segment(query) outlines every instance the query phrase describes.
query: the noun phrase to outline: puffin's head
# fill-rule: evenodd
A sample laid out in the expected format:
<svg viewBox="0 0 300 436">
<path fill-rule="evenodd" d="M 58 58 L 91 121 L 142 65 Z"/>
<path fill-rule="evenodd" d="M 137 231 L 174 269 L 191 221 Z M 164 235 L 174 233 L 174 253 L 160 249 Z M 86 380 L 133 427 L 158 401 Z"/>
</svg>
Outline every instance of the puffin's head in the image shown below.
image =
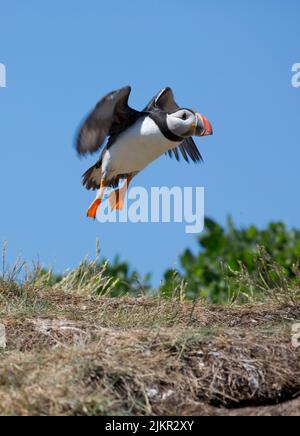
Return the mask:
<svg viewBox="0 0 300 436">
<path fill-rule="evenodd" d="M 189 109 L 180 109 L 175 112 L 167 115 L 167 124 L 168 128 L 171 132 L 177 136 L 184 138 L 194 136 L 208 136 L 213 134 L 213 129 L 211 124 L 205 116 L 195 112 Z"/>
</svg>

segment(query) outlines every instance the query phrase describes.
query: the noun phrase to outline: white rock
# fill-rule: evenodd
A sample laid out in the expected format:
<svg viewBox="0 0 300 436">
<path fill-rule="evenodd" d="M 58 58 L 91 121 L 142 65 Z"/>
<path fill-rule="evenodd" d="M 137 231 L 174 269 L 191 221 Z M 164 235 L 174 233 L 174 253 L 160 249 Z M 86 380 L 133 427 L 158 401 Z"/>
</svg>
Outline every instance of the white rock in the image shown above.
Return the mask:
<svg viewBox="0 0 300 436">
<path fill-rule="evenodd" d="M 173 390 L 169 390 L 162 395 L 162 400 L 164 401 L 170 398 L 174 393 L 174 391 Z"/>
<path fill-rule="evenodd" d="M 0 348 L 5 349 L 6 347 L 6 330 L 4 325 L 2 324 L 0 324 Z"/>
<path fill-rule="evenodd" d="M 157 389 L 153 388 L 152 389 L 150 388 L 151 389 L 146 389 L 146 393 L 149 398 L 153 398 L 159 395 L 159 391 Z"/>
</svg>

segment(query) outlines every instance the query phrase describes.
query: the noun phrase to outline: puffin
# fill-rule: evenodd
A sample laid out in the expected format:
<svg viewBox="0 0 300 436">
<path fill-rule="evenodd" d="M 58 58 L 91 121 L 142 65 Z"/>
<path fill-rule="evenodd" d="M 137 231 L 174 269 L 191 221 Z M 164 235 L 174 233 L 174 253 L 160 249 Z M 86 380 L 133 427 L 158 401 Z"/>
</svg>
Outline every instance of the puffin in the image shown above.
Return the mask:
<svg viewBox="0 0 300 436">
<path fill-rule="evenodd" d="M 179 161 L 181 155 L 186 162 L 200 163 L 203 159 L 192 137 L 194 136 L 201 137 L 212 135 L 213 131 L 212 125 L 206 117 L 193 110 L 178 106 L 175 101 L 173 92 L 170 87 L 163 88 L 149 103 L 141 112 L 130 107 L 128 102 L 132 87 L 128 86 L 112 92 L 102 98 L 80 126 L 76 141 L 76 147 L 79 157 L 94 153 L 102 149 L 100 156 L 95 165 L 88 169 L 82 177 L 83 186 L 87 189 L 97 191 L 97 195 L 87 212 L 87 217 L 95 219 L 107 188 L 114 188 L 108 197 L 111 210 L 123 210 L 125 197 L 130 183 L 135 176 L 163 154 L 172 157 Z"/>
</svg>

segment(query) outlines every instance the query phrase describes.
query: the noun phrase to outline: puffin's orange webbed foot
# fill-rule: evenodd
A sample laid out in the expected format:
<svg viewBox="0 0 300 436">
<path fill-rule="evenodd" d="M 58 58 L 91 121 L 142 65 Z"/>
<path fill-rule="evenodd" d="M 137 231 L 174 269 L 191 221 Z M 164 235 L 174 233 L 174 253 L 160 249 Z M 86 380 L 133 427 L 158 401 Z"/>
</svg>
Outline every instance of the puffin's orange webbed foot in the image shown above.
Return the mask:
<svg viewBox="0 0 300 436">
<path fill-rule="evenodd" d="M 101 201 L 100 199 L 96 199 L 91 205 L 88 210 L 87 213 L 87 217 L 94 219 L 96 219 L 96 217 L 97 211 L 101 203 Z"/>
<path fill-rule="evenodd" d="M 131 175 L 126 178 L 126 181 L 122 187 L 112 192 L 109 196 L 109 201 L 111 208 L 112 212 L 114 210 L 123 210 L 125 203 L 126 192 L 127 192 L 130 183 L 133 177 L 132 175 Z"/>
<path fill-rule="evenodd" d="M 112 210 L 121 210 L 124 208 L 125 200 L 126 193 L 127 189 L 122 188 L 121 189 L 117 189 L 117 190 L 112 192 L 109 196 L 109 201 L 111 209 Z"/>
</svg>

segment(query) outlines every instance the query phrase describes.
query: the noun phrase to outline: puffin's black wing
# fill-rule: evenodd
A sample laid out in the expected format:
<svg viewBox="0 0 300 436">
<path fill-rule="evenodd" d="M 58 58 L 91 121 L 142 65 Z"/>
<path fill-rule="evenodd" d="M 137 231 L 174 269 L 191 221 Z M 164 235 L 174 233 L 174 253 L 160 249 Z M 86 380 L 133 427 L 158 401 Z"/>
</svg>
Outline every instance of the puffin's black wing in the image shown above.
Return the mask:
<svg viewBox="0 0 300 436">
<path fill-rule="evenodd" d="M 96 106 L 84 122 L 78 134 L 76 146 L 77 151 L 80 155 L 84 155 L 88 153 L 94 153 L 102 146 L 107 136 L 116 135 L 125 129 L 137 119 L 139 112 L 136 111 L 128 106 L 128 99 L 132 88 L 128 86 L 112 92 L 106 95 Z"/>
<path fill-rule="evenodd" d="M 195 163 L 199 162 L 203 162 L 203 160 L 202 156 L 197 147 L 194 141 L 190 136 L 189 138 L 187 138 L 177 147 L 168 151 L 168 154 L 172 159 L 174 155 L 176 159 L 176 160 L 180 162 L 180 157 L 179 152 L 181 153 L 183 157 L 186 162 L 189 162 L 189 158 Z"/>
<path fill-rule="evenodd" d="M 175 101 L 173 93 L 171 87 L 166 87 L 161 90 L 150 102 L 144 110 L 146 112 L 153 110 L 158 109 L 162 110 L 168 113 L 173 113 L 180 109 L 180 108 Z M 188 137 L 179 146 L 173 149 L 168 151 L 168 155 L 172 158 L 174 156 L 179 162 L 180 158 L 179 152 L 182 155 L 185 161 L 189 162 L 189 158 L 194 162 L 202 162 L 203 159 L 192 137 Z"/>
<path fill-rule="evenodd" d="M 149 103 L 144 110 L 144 112 L 149 112 L 158 109 L 168 113 L 172 113 L 178 110 L 180 108 L 179 107 L 176 102 L 175 102 L 173 93 L 171 88 L 170 87 L 166 87 L 161 90 Z"/>
</svg>

